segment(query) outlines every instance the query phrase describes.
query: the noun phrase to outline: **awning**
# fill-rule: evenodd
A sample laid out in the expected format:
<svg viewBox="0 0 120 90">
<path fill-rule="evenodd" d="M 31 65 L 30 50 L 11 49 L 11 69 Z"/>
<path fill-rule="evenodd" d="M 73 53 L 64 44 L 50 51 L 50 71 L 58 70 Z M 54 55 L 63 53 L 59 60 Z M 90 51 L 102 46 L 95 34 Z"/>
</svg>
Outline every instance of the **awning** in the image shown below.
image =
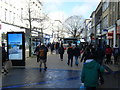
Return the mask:
<svg viewBox="0 0 120 90">
<path fill-rule="evenodd" d="M 108 36 L 113 36 L 113 33 L 107 33 Z"/>
</svg>

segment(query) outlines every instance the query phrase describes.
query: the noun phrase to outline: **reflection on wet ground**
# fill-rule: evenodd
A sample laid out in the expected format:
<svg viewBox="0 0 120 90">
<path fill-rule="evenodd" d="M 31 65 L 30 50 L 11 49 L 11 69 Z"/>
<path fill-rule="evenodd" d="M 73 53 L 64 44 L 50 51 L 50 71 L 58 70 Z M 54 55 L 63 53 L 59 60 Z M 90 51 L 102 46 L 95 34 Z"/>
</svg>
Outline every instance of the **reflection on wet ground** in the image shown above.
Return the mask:
<svg viewBox="0 0 120 90">
<path fill-rule="evenodd" d="M 31 68 L 27 69 L 17 69 L 11 70 L 11 71 L 8 75 L 7 77 L 3 77 L 3 88 L 29 88 L 33 87 L 36 88 L 40 87 L 38 88 L 44 88 L 42 87 L 47 88 L 79 88 L 80 86 L 81 81 L 80 78 L 80 71 L 76 70 L 64 70 L 60 69 L 60 70 L 53 69 L 49 69 L 46 71 L 39 72 L 39 68 Z"/>
</svg>

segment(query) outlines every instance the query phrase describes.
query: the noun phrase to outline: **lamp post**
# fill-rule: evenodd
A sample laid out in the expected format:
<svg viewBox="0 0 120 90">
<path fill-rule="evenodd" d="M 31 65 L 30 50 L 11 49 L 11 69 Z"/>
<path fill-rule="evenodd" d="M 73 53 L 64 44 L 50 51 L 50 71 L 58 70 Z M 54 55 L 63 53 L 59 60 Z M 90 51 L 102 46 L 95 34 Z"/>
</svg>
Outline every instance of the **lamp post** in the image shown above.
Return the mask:
<svg viewBox="0 0 120 90">
<path fill-rule="evenodd" d="M 29 26 L 30 24 L 29 33 L 29 57 L 31 57 L 31 27 L 32 29 L 31 20 L 31 11 L 29 6 L 29 12 L 28 10 L 29 14 Z"/>
</svg>

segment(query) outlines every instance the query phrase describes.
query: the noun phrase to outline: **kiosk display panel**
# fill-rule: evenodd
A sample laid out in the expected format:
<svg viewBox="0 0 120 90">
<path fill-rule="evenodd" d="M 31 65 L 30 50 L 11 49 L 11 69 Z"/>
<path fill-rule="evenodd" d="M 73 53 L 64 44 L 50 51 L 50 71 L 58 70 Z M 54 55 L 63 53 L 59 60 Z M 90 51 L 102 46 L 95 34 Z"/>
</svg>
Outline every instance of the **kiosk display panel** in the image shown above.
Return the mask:
<svg viewBox="0 0 120 90">
<path fill-rule="evenodd" d="M 25 64 L 25 36 L 24 32 L 7 32 L 7 52 L 8 60 L 11 60 L 12 61 L 12 65 L 15 66 L 24 66 Z"/>
<path fill-rule="evenodd" d="M 10 60 L 22 60 L 23 58 L 22 54 L 23 55 L 22 41 L 22 34 L 20 33 L 16 34 L 8 34 L 8 49 L 9 55 L 8 56 Z"/>
</svg>

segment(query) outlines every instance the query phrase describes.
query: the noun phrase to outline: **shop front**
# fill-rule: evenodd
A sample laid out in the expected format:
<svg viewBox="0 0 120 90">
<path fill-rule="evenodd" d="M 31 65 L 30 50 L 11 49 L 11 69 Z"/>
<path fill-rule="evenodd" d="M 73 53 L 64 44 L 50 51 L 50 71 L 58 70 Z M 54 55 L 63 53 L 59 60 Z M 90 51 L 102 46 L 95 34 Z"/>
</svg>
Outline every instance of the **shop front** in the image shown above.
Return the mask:
<svg viewBox="0 0 120 90">
<path fill-rule="evenodd" d="M 116 41 L 118 46 L 119 46 L 120 49 L 120 25 L 118 26 L 117 27 L 117 38 L 116 36 L 117 40 L 118 41 Z"/>
<path fill-rule="evenodd" d="M 107 39 L 107 45 L 110 45 L 110 47 L 113 47 L 113 30 L 112 32 L 108 32 L 106 35 Z"/>
</svg>

